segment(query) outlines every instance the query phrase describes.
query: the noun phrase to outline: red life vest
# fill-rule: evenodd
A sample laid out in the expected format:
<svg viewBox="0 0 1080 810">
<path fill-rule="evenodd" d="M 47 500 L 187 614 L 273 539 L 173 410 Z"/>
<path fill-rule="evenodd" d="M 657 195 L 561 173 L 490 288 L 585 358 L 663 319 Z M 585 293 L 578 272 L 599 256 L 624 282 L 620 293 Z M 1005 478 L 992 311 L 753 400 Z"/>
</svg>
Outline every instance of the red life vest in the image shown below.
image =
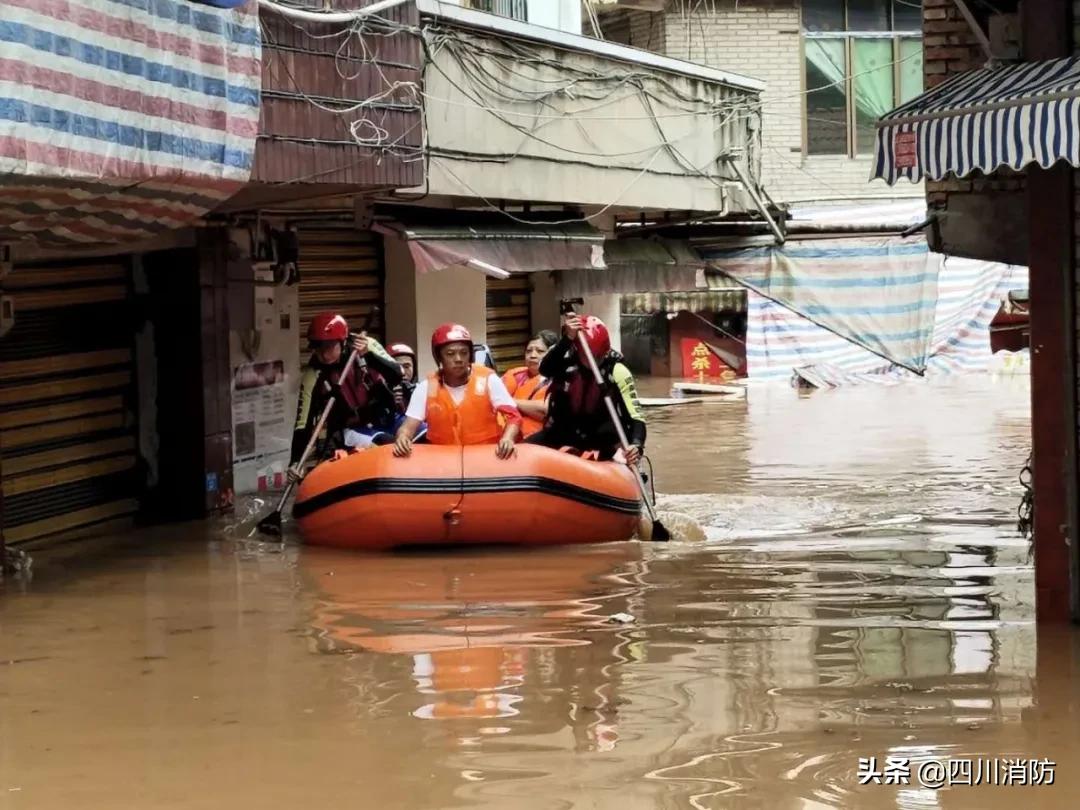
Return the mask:
<svg viewBox="0 0 1080 810">
<path fill-rule="evenodd" d="M 367 368 L 363 369 L 355 368 L 350 373 L 344 385 L 340 386 L 345 403 L 354 411 L 360 411 L 368 406 L 372 398 L 372 389 L 376 386 L 382 384 L 382 378 L 379 373 Z"/>
<path fill-rule="evenodd" d="M 604 408 L 602 391 L 596 384 L 592 374 L 586 369 L 580 367 L 578 373 L 574 374 L 565 385 L 565 389 L 570 412 L 575 415 L 584 416 L 593 416 Z"/>
<path fill-rule="evenodd" d="M 498 442 L 503 432 L 497 414 L 492 406 L 488 391 L 488 385 L 493 373 L 488 367 L 474 364 L 467 382 L 464 396 L 460 404 L 455 403 L 442 381 L 440 373 L 429 374 L 426 408 L 427 437 L 429 442 L 438 445 L 460 445 L 493 444 Z"/>
</svg>

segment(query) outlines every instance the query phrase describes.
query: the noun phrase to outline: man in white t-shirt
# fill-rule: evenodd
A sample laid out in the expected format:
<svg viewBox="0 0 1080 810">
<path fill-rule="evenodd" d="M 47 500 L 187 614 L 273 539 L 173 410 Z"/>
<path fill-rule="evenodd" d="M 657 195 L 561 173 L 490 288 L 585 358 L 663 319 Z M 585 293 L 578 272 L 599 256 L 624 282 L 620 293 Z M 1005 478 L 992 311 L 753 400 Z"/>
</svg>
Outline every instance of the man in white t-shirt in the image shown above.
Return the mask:
<svg viewBox="0 0 1080 810">
<path fill-rule="evenodd" d="M 440 369 L 416 386 L 407 410 L 405 421 L 398 431 L 394 449 L 395 456 L 405 457 L 411 454 L 414 436 L 421 424 L 427 422 L 427 440 L 433 444 L 454 445 L 495 444 L 497 457 L 507 459 L 513 452 L 514 442 L 520 431 L 521 417 L 516 404 L 499 377 L 489 368 L 473 363 L 473 342 L 469 330 L 458 324 L 445 324 L 436 329 L 432 337 L 432 353 Z"/>
</svg>

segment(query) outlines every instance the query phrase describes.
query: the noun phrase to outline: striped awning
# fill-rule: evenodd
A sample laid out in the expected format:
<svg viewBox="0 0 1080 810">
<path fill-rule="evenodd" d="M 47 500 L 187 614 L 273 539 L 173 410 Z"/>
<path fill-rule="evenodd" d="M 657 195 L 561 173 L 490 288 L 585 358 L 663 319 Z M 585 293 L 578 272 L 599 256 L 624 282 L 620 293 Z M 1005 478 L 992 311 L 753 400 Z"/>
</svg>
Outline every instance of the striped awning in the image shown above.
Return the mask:
<svg viewBox="0 0 1080 810">
<path fill-rule="evenodd" d="M 1004 166 L 1018 171 L 1033 163 L 1046 168 L 1061 160 L 1080 167 L 1080 56 L 1061 59 L 987 68 L 960 74 L 889 113 L 878 122 L 876 153 L 872 177 L 895 183 L 899 178 L 940 180 L 947 175 L 966 176 L 977 170 L 987 175 Z"/>
</svg>

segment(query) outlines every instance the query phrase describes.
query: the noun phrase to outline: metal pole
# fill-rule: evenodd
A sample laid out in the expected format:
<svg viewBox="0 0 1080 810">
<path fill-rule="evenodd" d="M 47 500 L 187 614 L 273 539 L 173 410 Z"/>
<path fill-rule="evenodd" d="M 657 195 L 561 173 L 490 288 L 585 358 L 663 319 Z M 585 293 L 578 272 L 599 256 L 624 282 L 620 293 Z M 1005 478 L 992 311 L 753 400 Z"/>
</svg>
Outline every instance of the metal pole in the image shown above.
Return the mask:
<svg viewBox="0 0 1080 810">
<path fill-rule="evenodd" d="M 736 158 L 724 158 L 736 174 L 767 223 L 776 238 L 778 244 L 784 244 L 786 237 L 768 211 L 766 206 L 754 187 L 749 181 L 739 165 Z"/>
</svg>

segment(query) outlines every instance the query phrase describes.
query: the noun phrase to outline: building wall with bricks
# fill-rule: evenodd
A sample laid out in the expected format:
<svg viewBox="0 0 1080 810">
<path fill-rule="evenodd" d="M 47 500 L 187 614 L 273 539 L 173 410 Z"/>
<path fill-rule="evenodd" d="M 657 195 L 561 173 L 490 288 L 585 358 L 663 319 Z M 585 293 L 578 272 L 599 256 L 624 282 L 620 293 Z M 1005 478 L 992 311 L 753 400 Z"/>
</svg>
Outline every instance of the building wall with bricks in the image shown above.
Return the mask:
<svg viewBox="0 0 1080 810">
<path fill-rule="evenodd" d="M 935 87 L 956 74 L 983 67 L 988 60 L 974 33 L 953 0 L 923 0 L 924 34 L 924 82 L 927 89 Z M 953 179 L 926 182 L 928 203 L 933 207 L 947 205 L 949 194 L 995 191 L 1017 191 L 1023 189 L 1023 175 L 1003 172 L 999 177 L 990 178 L 980 177 L 959 180 Z"/>
<path fill-rule="evenodd" d="M 835 202 L 922 197 L 923 185 L 904 184 L 890 187 L 880 180 L 869 181 L 872 157 L 868 156 L 853 159 L 840 155 L 806 155 L 804 151 L 804 74 L 800 0 L 742 0 L 738 3 L 698 3 L 695 11 L 684 11 L 673 2 L 666 13 L 630 12 L 609 19 L 605 26 L 605 37 L 654 52 L 761 79 L 768 84 L 762 98 L 762 179 L 766 190 L 775 202 Z"/>
<path fill-rule="evenodd" d="M 990 177 L 977 173 L 965 178 L 949 177 L 939 181 L 926 181 L 927 206 L 939 215 L 939 223 L 931 237 L 931 247 L 946 254 L 1027 264 L 1027 207 L 1025 175 L 1001 168 Z M 984 67 L 989 58 L 953 0 L 923 0 L 924 83 L 928 90 L 960 73 Z"/>
</svg>

